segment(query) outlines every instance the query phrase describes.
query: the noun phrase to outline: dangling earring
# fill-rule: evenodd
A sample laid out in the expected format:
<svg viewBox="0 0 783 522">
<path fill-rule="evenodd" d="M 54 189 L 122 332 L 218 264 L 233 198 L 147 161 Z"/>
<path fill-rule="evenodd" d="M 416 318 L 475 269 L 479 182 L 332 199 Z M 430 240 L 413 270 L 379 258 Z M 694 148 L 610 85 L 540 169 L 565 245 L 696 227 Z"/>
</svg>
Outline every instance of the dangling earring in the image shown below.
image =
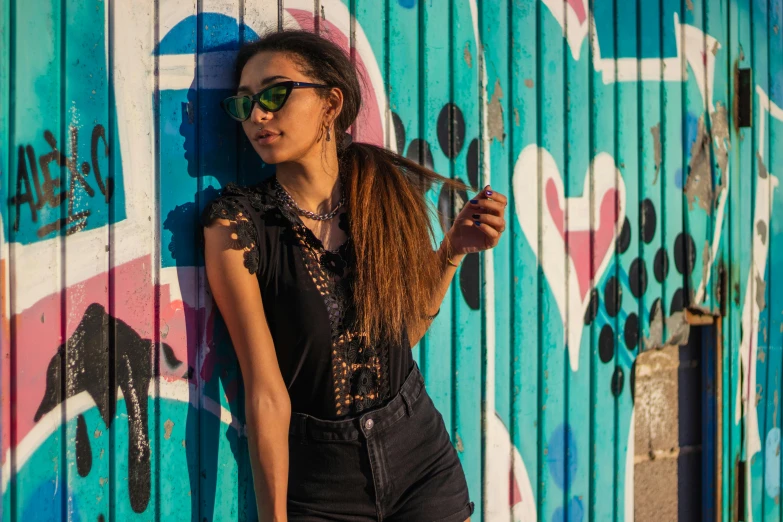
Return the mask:
<svg viewBox="0 0 783 522">
<path fill-rule="evenodd" d="M 331 127 L 328 127 L 327 130 L 326 137 L 326 141 L 331 141 Z"/>
</svg>

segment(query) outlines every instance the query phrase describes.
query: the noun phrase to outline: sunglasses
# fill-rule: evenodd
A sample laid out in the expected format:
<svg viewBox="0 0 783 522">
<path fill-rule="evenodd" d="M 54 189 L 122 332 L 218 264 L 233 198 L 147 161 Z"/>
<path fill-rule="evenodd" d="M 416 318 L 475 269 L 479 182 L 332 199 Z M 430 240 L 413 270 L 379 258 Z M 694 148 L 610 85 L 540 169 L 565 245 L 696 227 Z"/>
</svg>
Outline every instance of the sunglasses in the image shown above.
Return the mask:
<svg viewBox="0 0 783 522">
<path fill-rule="evenodd" d="M 294 88 L 329 88 L 329 85 L 290 81 L 284 81 L 270 86 L 258 93 L 251 96 L 245 95 L 228 97 L 221 102 L 221 106 L 226 113 L 232 118 L 240 122 L 245 121 L 249 118 L 252 112 L 254 103 L 257 102 L 262 109 L 269 112 L 275 112 L 280 110 L 284 105 Z"/>
</svg>

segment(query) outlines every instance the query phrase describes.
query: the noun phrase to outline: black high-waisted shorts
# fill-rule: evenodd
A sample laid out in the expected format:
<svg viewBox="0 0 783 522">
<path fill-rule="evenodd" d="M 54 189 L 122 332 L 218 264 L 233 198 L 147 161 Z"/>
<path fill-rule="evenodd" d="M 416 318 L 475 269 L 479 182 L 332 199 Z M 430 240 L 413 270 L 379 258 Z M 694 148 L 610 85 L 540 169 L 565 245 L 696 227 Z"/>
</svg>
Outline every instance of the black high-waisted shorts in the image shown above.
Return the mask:
<svg viewBox="0 0 783 522">
<path fill-rule="evenodd" d="M 464 522 L 474 512 L 474 503 L 470 501 L 464 470 L 441 417 L 427 392 L 416 362 L 397 395 L 386 405 L 351 419 L 331 421 L 300 413 L 292 413 L 289 440 L 288 520 L 292 522 L 338 521 L 343 522 Z"/>
</svg>

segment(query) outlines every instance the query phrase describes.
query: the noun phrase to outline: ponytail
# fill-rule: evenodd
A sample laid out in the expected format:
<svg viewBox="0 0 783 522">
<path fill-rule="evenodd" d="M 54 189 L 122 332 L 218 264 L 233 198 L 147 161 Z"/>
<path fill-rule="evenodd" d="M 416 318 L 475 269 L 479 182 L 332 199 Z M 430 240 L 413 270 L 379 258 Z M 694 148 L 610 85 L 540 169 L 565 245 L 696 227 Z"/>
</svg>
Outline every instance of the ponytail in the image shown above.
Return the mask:
<svg viewBox="0 0 783 522">
<path fill-rule="evenodd" d="M 354 298 L 357 312 L 356 327 L 374 340 L 382 336 L 401 342 L 404 327 L 425 316 L 431 305 L 430 301 L 441 275 L 438 257 L 433 247 L 435 236 L 432 224 L 433 210 L 425 195 L 435 182 L 440 182 L 456 190 L 468 190 L 468 186 L 459 181 L 444 177 L 393 152 L 373 145 L 348 141 L 348 136 L 337 145 L 341 172 L 345 173 L 347 199 L 351 215 L 351 234 L 356 256 L 356 278 L 354 282 Z"/>
</svg>

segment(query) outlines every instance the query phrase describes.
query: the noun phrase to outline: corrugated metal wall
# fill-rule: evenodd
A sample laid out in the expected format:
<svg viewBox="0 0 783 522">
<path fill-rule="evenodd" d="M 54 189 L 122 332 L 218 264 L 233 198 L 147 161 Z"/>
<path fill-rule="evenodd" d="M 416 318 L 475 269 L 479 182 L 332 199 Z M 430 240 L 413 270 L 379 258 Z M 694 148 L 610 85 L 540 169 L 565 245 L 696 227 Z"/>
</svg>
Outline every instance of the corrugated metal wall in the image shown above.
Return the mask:
<svg viewBox="0 0 783 522">
<path fill-rule="evenodd" d="M 783 169 L 783 6 L 781 0 L 669 0 L 626 2 L 610 0 L 280 0 L 149 0 L 113 3 L 94 0 L 6 0 L 0 6 L 0 155 L 2 311 L 2 520 L 246 520 L 255 518 L 237 362 L 208 292 L 195 239 L 198 212 L 227 181 L 254 182 L 267 174 L 216 102 L 230 91 L 230 63 L 237 44 L 280 25 L 318 30 L 349 48 L 366 81 L 366 107 L 354 131 L 357 139 L 384 145 L 479 188 L 488 183 L 510 198 L 507 233 L 496 250 L 466 258 L 438 318 L 415 353 L 463 463 L 477 510 L 472 520 L 631 520 L 633 511 L 634 361 L 640 351 L 687 340 L 686 307 L 720 317 L 720 455 L 722 519 L 746 506 L 749 519 L 780 519 L 780 405 L 783 329 L 783 281 L 776 276 L 783 261 L 783 197 L 775 173 Z M 752 100 L 752 126 L 740 129 L 738 118 L 745 100 Z M 753 69 L 748 96 L 739 96 L 739 69 Z M 432 191 L 431 200 L 449 213 L 449 196 Z"/>
</svg>

